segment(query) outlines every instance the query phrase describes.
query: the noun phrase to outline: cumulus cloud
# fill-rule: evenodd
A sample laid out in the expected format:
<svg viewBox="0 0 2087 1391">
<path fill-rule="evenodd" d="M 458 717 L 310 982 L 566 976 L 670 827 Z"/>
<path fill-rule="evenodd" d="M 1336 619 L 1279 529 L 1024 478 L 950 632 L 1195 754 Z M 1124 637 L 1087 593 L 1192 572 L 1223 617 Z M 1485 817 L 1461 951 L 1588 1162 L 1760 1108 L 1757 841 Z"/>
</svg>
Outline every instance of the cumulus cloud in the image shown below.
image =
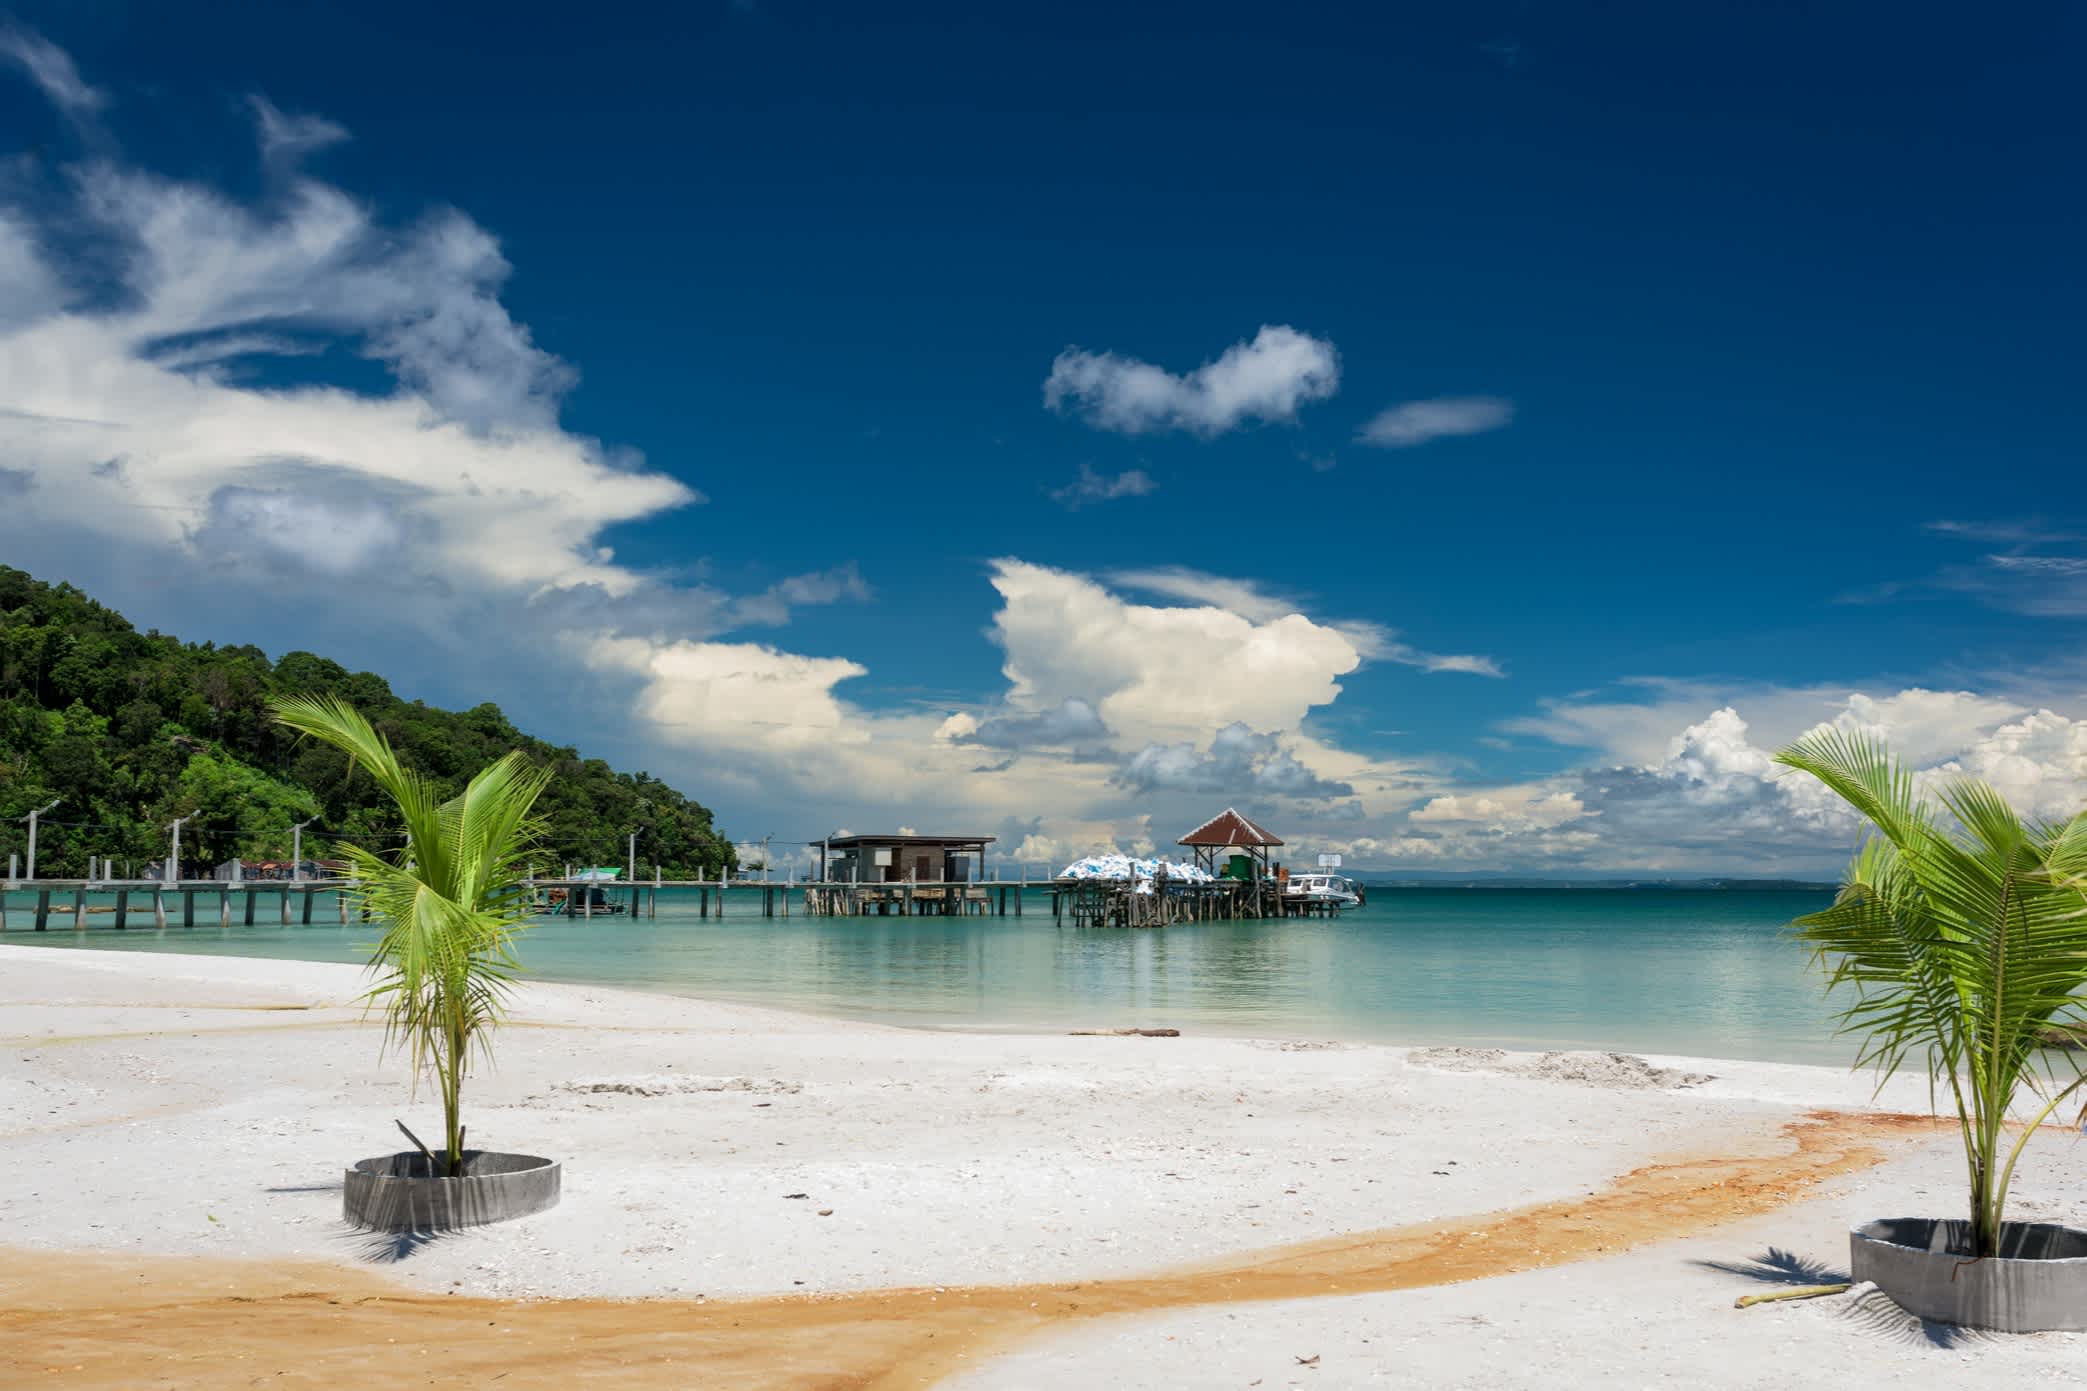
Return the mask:
<svg viewBox="0 0 2087 1391">
<path fill-rule="evenodd" d="M 1200 751 L 1192 744 L 1148 744 L 1126 761 L 1116 780 L 1140 793 L 1165 790 L 1206 793 L 1230 798 L 1256 795 L 1308 799 L 1351 797 L 1353 787 L 1321 778 L 1285 749 L 1275 735 L 1258 733 L 1237 721 L 1217 731 L 1206 749 Z"/>
<path fill-rule="evenodd" d="M 1209 732 L 1238 720 L 1258 729 L 1294 729 L 1313 707 L 1329 703 L 1340 693 L 1338 678 L 1356 669 L 1362 656 L 1339 630 L 1295 613 L 1260 621 L 1214 607 L 1162 607 L 1127 602 L 1091 578 L 1011 559 L 995 561 L 990 580 L 1003 601 L 990 630 L 1006 654 L 1002 670 L 1010 682 L 1009 701 L 1020 709 L 1043 709 L 1073 698 L 1091 701 L 1109 728 L 1138 743 L 1208 738 Z"/>
<path fill-rule="evenodd" d="M 351 501 L 332 499 L 310 492 L 299 493 L 230 486 L 219 489 L 210 502 L 209 518 L 197 536 L 199 548 L 212 554 L 243 547 L 260 547 L 289 567 L 307 569 L 326 576 L 345 576 L 394 559 L 406 533 L 397 511 L 376 500 Z"/>
<path fill-rule="evenodd" d="M 1254 622 L 1268 622 L 1303 610 L 1302 602 L 1272 591 L 1255 581 L 1218 576 L 1178 565 L 1110 571 L 1108 581 L 1123 588 L 1175 598 L 1230 611 Z"/>
<path fill-rule="evenodd" d="M 951 713 L 867 706 L 850 697 L 868 671 L 848 659 L 801 657 L 753 644 L 621 640 L 592 647 L 593 663 L 632 673 L 643 685 L 639 707 L 661 745 L 697 751 L 711 781 L 769 795 L 779 788 L 818 797 L 834 819 L 887 827 L 903 813 L 971 829 L 1021 820 L 1003 851 L 1035 862 L 1148 842 L 1152 817 L 1183 831 L 1209 817 L 1213 797 L 1280 799 L 1299 816 L 1350 827 L 1364 804 L 1396 807 L 1434 784 L 1423 774 L 1328 745 L 1301 728 L 1312 710 L 1333 700 L 1358 655 L 1337 629 L 1298 612 L 1256 620 L 1209 606 L 1180 607 L 1135 602 L 1091 577 L 1004 558 L 988 574 L 1001 601 L 989 634 L 1001 650 L 1005 689 L 987 706 Z"/>
<path fill-rule="evenodd" d="M 1157 483 L 1143 470 L 1134 469 L 1113 475 L 1100 474 L 1089 465 L 1082 464 L 1078 475 L 1073 481 L 1050 492 L 1050 497 L 1069 510 L 1077 510 L 1086 505 L 1129 497 L 1146 496 L 1157 490 Z"/>
<path fill-rule="evenodd" d="M 1410 813 L 1404 853 L 1412 857 L 1515 864 L 1541 863 L 1705 873 L 1835 873 L 1861 833 L 1861 820 L 1816 781 L 1774 764 L 1773 753 L 1813 727 L 1829 726 L 1881 736 L 1930 788 L 1960 775 L 1988 780 L 2029 816 L 2058 820 L 2087 807 L 2087 721 L 1974 692 L 1911 687 L 1885 694 L 1764 689 L 1700 713 L 1675 731 L 1676 709 L 1666 701 L 1577 706 L 1555 729 L 1573 743 L 1599 739 L 1641 755 L 1625 762 L 1588 766 L 1536 783 L 1456 792 L 1435 797 Z"/>
<path fill-rule="evenodd" d="M 1387 408 L 1365 424 L 1356 436 L 1358 442 L 1385 448 L 1410 448 L 1443 438 L 1479 434 L 1505 427 L 1514 419 L 1514 404 L 1497 397 L 1474 396 L 1439 398 L 1409 401 Z"/>
<path fill-rule="evenodd" d="M 1108 581 L 1124 588 L 1176 598 L 1221 609 L 1260 624 L 1301 612 L 1301 601 L 1271 590 L 1255 581 L 1217 576 L 1185 567 L 1169 566 L 1111 571 Z M 1400 640 L 1396 631 L 1375 623 L 1347 620 L 1330 623 L 1365 659 L 1416 667 L 1430 672 L 1459 672 L 1499 677 L 1505 674 L 1495 659 L 1473 654 L 1443 654 L 1426 651 Z"/>
<path fill-rule="evenodd" d="M 1110 732 L 1094 707 L 1085 700 L 1069 697 L 1056 706 L 1038 712 L 1004 712 L 980 720 L 968 714 L 953 715 L 938 728 L 938 737 L 994 748 L 1017 749 L 1094 745 L 1109 738 Z"/>
<path fill-rule="evenodd" d="M 203 571 L 252 570 L 285 597 L 325 598 L 344 577 L 414 601 L 394 614 L 448 632 L 492 622 L 542 633 L 569 618 L 593 635 L 630 628 L 700 638 L 742 624 L 784 622 L 791 606 L 866 597 L 867 586 L 852 565 L 780 581 L 765 593 L 736 597 L 622 567 L 598 538 L 605 529 L 702 501 L 693 487 L 559 426 L 560 404 L 576 375 L 508 314 L 499 297 L 510 268 L 493 236 L 454 209 L 395 225 L 340 188 L 302 177 L 261 204 L 101 157 L 72 168 L 58 190 L 0 187 L 0 452 L 27 478 L 14 519 L 38 537 L 90 526 L 100 544 L 87 552 L 162 550 Z M 390 372 L 390 389 L 265 385 L 276 360 L 358 354 Z M 97 108 L 101 101 L 58 49 L 12 30 L 0 44 L 62 106 Z M 264 149 L 284 159 L 340 138 L 337 126 L 253 99 Z M 74 258 L 87 245 L 99 249 L 91 267 Z"/>
<path fill-rule="evenodd" d="M 1540 788 L 1521 787 L 1474 793 L 1453 793 L 1433 798 L 1412 812 L 1408 820 L 1418 823 L 1472 823 L 1507 824 L 1535 828 L 1549 828 L 1580 820 L 1590 814 L 1579 798 L 1569 791 L 1546 791 Z"/>
<path fill-rule="evenodd" d="M 1331 397 L 1339 387 L 1339 359 L 1333 344 L 1287 326 L 1264 325 L 1252 340 L 1235 343 L 1216 359 L 1184 374 L 1114 353 L 1068 348 L 1056 358 L 1044 386 L 1045 405 L 1052 410 L 1075 411 L 1095 427 L 1130 434 L 1176 429 L 1206 436 L 1221 434 L 1249 421 L 1286 422 L 1294 420 L 1299 406 Z"/>
</svg>

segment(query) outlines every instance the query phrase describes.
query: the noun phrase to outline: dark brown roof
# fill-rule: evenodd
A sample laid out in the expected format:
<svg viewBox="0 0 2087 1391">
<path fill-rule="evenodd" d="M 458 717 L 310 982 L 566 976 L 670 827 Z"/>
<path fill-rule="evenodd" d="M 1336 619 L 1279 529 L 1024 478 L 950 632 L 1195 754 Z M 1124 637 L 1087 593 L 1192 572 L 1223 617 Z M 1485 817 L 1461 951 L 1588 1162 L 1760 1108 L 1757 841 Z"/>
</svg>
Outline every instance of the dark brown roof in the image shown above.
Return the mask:
<svg viewBox="0 0 2087 1391">
<path fill-rule="evenodd" d="M 993 836 L 942 836 L 907 834 L 879 835 L 865 834 L 830 837 L 824 843 L 831 849 L 842 849 L 860 846 L 905 846 L 909 845 L 979 847 L 996 842 Z"/>
<path fill-rule="evenodd" d="M 1219 815 L 1183 836 L 1177 843 L 1190 846 L 1280 846 L 1285 843 L 1233 808 L 1229 807 Z"/>
</svg>

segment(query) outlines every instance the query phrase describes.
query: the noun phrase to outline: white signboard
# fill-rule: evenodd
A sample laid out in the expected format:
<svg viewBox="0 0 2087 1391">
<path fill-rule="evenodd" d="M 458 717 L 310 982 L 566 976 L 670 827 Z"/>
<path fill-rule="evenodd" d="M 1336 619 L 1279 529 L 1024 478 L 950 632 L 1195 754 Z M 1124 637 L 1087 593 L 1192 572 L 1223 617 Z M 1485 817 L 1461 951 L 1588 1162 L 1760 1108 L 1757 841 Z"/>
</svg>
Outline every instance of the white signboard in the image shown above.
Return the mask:
<svg viewBox="0 0 2087 1391">
<path fill-rule="evenodd" d="M 1342 855 L 1322 853 L 1318 857 L 1318 866 L 1322 869 L 1337 869 L 1342 867 Z"/>
</svg>

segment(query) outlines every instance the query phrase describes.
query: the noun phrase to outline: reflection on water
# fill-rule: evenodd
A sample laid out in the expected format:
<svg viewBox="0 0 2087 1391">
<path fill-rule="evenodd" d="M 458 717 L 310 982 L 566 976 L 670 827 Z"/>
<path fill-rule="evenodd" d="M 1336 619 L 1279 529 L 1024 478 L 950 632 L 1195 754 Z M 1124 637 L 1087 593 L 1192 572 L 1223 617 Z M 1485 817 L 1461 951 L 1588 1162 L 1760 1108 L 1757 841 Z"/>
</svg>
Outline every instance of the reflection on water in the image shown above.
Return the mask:
<svg viewBox="0 0 2087 1391">
<path fill-rule="evenodd" d="M 1032 890 L 1023 918 L 760 918 L 758 893 L 736 894 L 724 920 L 698 918 L 694 893 L 660 890 L 658 918 L 539 919 L 522 941 L 524 963 L 544 978 L 776 1004 L 901 1024 L 992 1029 L 1158 1026 L 1274 1036 L 1630 1049 L 1791 1060 L 1844 1062 L 1804 952 L 1779 931 L 1793 917 L 1822 905 L 1824 896 L 1800 892 L 1377 890 L 1368 906 L 1331 921 L 1197 924 L 1142 931 L 1079 929 L 1052 923 L 1046 894 Z M 198 927 L 114 931 L 110 914 L 92 915 L 88 931 L 73 931 L 69 897 L 46 933 L 28 933 L 30 895 L 8 894 L 8 943 L 361 961 L 375 933 L 365 925 L 338 926 L 332 901 L 323 898 L 312 926 L 217 926 L 216 902 L 198 903 Z"/>
</svg>

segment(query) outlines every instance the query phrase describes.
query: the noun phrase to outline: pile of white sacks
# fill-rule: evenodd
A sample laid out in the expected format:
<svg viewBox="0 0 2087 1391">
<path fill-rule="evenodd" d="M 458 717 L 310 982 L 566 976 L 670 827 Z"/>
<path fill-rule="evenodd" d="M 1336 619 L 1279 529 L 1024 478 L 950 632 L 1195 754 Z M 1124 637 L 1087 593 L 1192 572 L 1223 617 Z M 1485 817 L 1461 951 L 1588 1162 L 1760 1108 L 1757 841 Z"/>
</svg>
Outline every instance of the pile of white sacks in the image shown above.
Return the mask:
<svg viewBox="0 0 2087 1391">
<path fill-rule="evenodd" d="M 1159 857 L 1134 858 L 1118 853 L 1081 858 L 1064 868 L 1057 877 L 1065 879 L 1129 882 L 1134 892 L 1148 894 L 1154 892 L 1154 884 L 1162 872 L 1169 883 L 1204 883 L 1213 881 L 1215 876 L 1193 863 L 1171 862 Z"/>
</svg>

